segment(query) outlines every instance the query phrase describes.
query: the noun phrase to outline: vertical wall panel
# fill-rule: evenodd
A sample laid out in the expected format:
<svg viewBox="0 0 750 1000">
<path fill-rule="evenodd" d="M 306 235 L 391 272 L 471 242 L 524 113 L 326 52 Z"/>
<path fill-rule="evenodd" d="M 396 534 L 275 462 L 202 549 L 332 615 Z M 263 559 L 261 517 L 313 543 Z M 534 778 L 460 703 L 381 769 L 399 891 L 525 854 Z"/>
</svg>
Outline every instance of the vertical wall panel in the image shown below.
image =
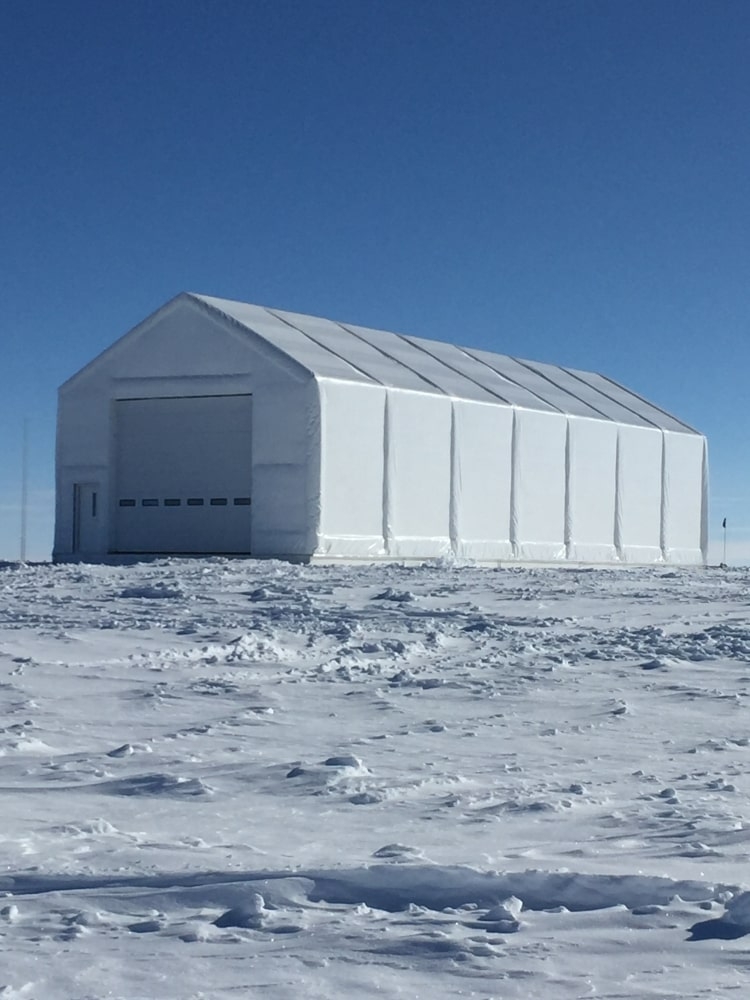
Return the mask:
<svg viewBox="0 0 750 1000">
<path fill-rule="evenodd" d="M 703 560 L 700 544 L 701 534 L 703 482 L 704 439 L 697 435 L 675 433 L 664 431 L 664 554 L 667 561 L 684 564 L 701 564 Z"/>
<path fill-rule="evenodd" d="M 449 554 L 451 550 L 449 525 L 451 462 L 451 401 L 448 397 L 388 389 L 386 432 L 388 510 L 385 518 L 390 528 L 389 555 L 401 558 L 419 558 Z"/>
<path fill-rule="evenodd" d="M 511 559 L 510 526 L 511 461 L 513 414 L 512 408 L 456 400 L 453 405 L 454 418 L 453 431 L 453 471 L 452 498 L 454 514 L 453 542 L 456 555 L 462 558 L 485 560 Z"/>
<path fill-rule="evenodd" d="M 618 501 L 621 524 L 621 557 L 625 562 L 642 563 L 662 561 L 661 538 L 662 473 L 662 432 L 657 429 L 649 429 L 623 425 L 619 429 L 618 478 Z"/>
<path fill-rule="evenodd" d="M 538 561 L 555 561 L 565 558 L 566 445 L 567 421 L 565 415 L 518 410 L 516 414 L 514 436 L 514 485 L 513 489 L 514 521 L 516 525 L 515 552 L 517 558 Z"/>
<path fill-rule="evenodd" d="M 325 379 L 320 381 L 322 458 L 321 471 L 321 532 L 317 550 L 319 554 L 358 558 L 383 554 L 384 426 L 385 389 L 378 386 L 365 386 Z"/>
<path fill-rule="evenodd" d="M 570 417 L 568 445 L 568 491 L 569 519 L 568 556 L 571 560 L 585 562 L 611 562 L 616 558 L 615 541 L 615 507 L 616 489 L 617 425 L 611 422 Z"/>
</svg>

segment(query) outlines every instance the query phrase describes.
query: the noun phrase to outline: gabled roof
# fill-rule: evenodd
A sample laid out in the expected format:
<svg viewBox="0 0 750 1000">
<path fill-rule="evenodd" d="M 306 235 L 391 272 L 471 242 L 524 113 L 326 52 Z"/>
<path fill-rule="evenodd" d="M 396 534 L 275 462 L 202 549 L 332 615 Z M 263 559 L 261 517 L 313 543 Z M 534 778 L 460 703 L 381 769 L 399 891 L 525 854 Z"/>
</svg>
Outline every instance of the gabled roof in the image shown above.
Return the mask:
<svg viewBox="0 0 750 1000">
<path fill-rule="evenodd" d="M 432 341 L 234 301 L 190 293 L 188 297 L 244 327 L 292 359 L 313 375 L 492 403 L 503 403 L 530 409 L 609 420 L 621 423 L 697 434 L 690 426 L 603 375 L 514 358 L 509 356 Z"/>
</svg>

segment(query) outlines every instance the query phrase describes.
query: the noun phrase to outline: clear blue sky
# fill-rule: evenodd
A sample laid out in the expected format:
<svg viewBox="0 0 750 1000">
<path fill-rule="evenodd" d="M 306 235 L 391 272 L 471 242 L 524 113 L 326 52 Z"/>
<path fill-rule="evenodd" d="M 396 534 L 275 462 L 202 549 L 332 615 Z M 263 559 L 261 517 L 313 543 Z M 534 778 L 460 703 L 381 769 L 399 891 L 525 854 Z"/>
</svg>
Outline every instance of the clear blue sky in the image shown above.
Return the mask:
<svg viewBox="0 0 750 1000">
<path fill-rule="evenodd" d="M 48 557 L 51 545 L 56 386 L 175 293 L 189 289 L 606 372 L 708 433 L 711 452 L 713 537 L 727 515 L 735 558 L 750 558 L 747 384 L 750 358 L 750 4 L 745 0 L 558 0 L 108 0 L 4 0 L 0 7 L 0 559 L 17 557 L 22 420 L 30 418 L 30 557 Z"/>
</svg>

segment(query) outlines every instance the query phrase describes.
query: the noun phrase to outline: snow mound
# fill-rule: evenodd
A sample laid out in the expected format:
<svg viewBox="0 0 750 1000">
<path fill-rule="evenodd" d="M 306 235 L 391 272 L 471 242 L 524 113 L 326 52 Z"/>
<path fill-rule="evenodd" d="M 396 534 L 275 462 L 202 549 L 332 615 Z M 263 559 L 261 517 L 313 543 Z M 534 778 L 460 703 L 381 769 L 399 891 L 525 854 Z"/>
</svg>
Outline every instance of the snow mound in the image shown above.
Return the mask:
<svg viewBox="0 0 750 1000">
<path fill-rule="evenodd" d="M 122 589 L 117 596 L 122 599 L 167 600 L 180 599 L 185 597 L 184 592 L 178 587 L 163 583 L 158 583 L 151 585 L 147 585 L 128 587 Z"/>
<path fill-rule="evenodd" d="M 187 797 L 203 796 L 211 794 L 211 790 L 201 779 L 177 776 L 161 773 L 151 773 L 103 782 L 90 786 L 88 790 L 128 797 L 156 797 L 165 796 L 182 798 Z"/>
</svg>

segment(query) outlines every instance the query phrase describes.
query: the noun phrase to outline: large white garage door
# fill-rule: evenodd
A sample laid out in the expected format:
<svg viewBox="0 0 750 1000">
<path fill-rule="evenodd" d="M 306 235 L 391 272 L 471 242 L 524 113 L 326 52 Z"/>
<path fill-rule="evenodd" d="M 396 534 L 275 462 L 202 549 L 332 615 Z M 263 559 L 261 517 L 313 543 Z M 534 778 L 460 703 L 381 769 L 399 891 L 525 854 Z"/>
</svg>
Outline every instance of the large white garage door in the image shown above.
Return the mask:
<svg viewBox="0 0 750 1000">
<path fill-rule="evenodd" d="M 251 395 L 226 395 L 120 400 L 115 403 L 115 551 L 123 553 L 250 553 L 251 529 Z"/>
</svg>

